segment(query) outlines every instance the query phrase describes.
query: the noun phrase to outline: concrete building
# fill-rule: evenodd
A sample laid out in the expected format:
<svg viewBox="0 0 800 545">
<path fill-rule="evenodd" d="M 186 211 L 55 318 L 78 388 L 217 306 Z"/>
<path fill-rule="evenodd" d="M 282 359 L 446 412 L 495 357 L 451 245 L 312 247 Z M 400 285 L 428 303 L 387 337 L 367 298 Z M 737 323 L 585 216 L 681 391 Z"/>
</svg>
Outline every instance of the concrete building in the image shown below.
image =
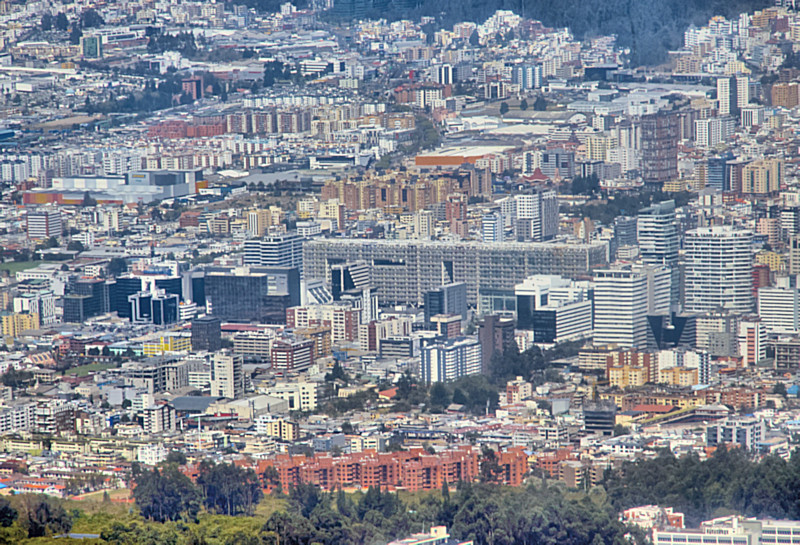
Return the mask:
<svg viewBox="0 0 800 545">
<path fill-rule="evenodd" d="M 674 201 L 670 200 L 655 204 L 640 211 L 638 215 L 637 228 L 637 238 L 642 261 L 647 264 L 665 266 L 669 268 L 671 277 L 670 302 L 672 306 L 678 306 L 680 295 L 680 270 L 678 266 L 678 253 L 680 242 Z"/>
<path fill-rule="evenodd" d="M 739 230 L 729 226 L 717 226 L 700 228 L 687 232 L 684 243 L 686 255 L 685 304 L 687 312 L 705 313 L 722 309 L 742 314 L 752 311 L 753 301 L 751 272 L 753 257 L 751 247 L 753 234 L 749 231 Z"/>
<path fill-rule="evenodd" d="M 25 217 L 26 221 L 26 230 L 28 239 L 33 240 L 44 240 L 50 237 L 61 237 L 63 230 L 61 212 L 57 208 L 49 209 L 42 208 L 42 209 L 28 211 Z"/>
<path fill-rule="evenodd" d="M 215 353 L 212 359 L 211 370 L 211 395 L 217 397 L 224 397 L 230 399 L 236 399 L 244 395 L 245 383 L 243 368 L 243 360 L 241 356 L 223 353 Z"/>
<path fill-rule="evenodd" d="M 327 278 L 330 266 L 336 262 L 363 260 L 370 264 L 373 284 L 378 293 L 380 304 L 405 303 L 423 304 L 425 293 L 442 285 L 443 274 L 448 282 L 464 282 L 467 286 L 467 300 L 470 305 L 477 305 L 480 290 L 505 290 L 512 298 L 514 286 L 529 276 L 537 274 L 555 274 L 567 277 L 583 276 L 593 268 L 607 264 L 608 243 L 604 242 L 585 244 L 541 243 L 522 243 L 510 242 L 487 244 L 470 242 L 446 243 L 433 241 L 405 240 L 326 239 L 307 241 L 304 245 L 304 261 L 307 278 Z"/>
<path fill-rule="evenodd" d="M 622 347 L 644 348 L 647 342 L 647 326 L 648 304 L 647 275 L 643 272 L 638 272 L 627 269 L 608 269 L 595 271 L 594 314 L 594 344 L 616 344 Z"/>
<path fill-rule="evenodd" d="M 477 339 L 472 337 L 459 337 L 423 347 L 421 355 L 420 377 L 423 382 L 430 384 L 437 382 L 446 382 L 455 380 L 464 376 L 480 374 L 482 370 L 481 346 Z"/>
</svg>

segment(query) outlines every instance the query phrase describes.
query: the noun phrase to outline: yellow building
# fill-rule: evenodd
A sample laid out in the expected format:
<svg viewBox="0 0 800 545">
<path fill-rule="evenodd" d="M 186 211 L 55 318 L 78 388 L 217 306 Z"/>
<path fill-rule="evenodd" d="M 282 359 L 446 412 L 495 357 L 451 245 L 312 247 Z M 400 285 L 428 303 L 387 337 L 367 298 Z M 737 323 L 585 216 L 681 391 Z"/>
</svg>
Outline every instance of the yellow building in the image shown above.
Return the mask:
<svg viewBox="0 0 800 545">
<path fill-rule="evenodd" d="M 277 438 L 283 441 L 295 441 L 299 439 L 299 425 L 295 422 L 289 421 L 282 418 L 277 418 L 267 415 L 259 417 L 256 421 L 256 432 L 260 435 L 264 435 Z"/>
<path fill-rule="evenodd" d="M 777 158 L 769 158 L 755 161 L 744 166 L 742 173 L 742 193 L 746 194 L 763 195 L 777 193 L 779 190 L 783 181 L 784 164 L 782 160 Z"/>
<path fill-rule="evenodd" d="M 628 388 L 644 386 L 650 381 L 650 369 L 645 366 L 637 366 L 623 365 L 608 368 L 609 385 L 613 387 L 623 388 Z"/>
<path fill-rule="evenodd" d="M 756 262 L 759 264 L 766 264 L 770 269 L 770 271 L 777 272 L 784 270 L 785 264 L 784 256 L 774 251 L 770 251 L 762 250 L 756 254 Z"/>
<path fill-rule="evenodd" d="M 13 314 L 4 314 L 2 317 L 2 335 L 9 337 L 16 337 L 22 334 L 24 331 L 37 329 L 41 326 L 38 313 L 15 313 Z"/>
<path fill-rule="evenodd" d="M 609 150 L 617 147 L 617 140 L 614 136 L 606 134 L 594 134 L 587 137 L 587 143 L 586 141 L 587 150 L 586 154 L 588 159 L 594 161 L 605 161 L 607 152 Z"/>
<path fill-rule="evenodd" d="M 162 355 L 169 352 L 187 351 L 191 350 L 191 334 L 184 332 L 171 332 L 162 335 L 157 338 L 143 342 L 143 355 L 148 356 L 155 356 Z"/>
<path fill-rule="evenodd" d="M 692 386 L 698 384 L 698 370 L 694 369 L 677 366 L 659 370 L 659 382 L 665 384 L 677 386 Z"/>
</svg>

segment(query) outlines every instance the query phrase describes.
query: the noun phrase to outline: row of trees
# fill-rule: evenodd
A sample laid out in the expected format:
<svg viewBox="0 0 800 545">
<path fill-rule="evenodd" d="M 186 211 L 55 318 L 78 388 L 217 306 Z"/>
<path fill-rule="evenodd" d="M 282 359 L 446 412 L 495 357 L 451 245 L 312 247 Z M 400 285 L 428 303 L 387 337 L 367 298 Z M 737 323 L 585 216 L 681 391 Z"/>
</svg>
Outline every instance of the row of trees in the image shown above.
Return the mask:
<svg viewBox="0 0 800 545">
<path fill-rule="evenodd" d="M 216 464 L 205 460 L 200 466 L 200 473 L 196 484 L 178 470 L 178 463 L 168 463 L 162 467 L 144 471 L 138 464 L 134 466 L 132 475 L 135 486 L 133 493 L 134 499 L 144 518 L 158 522 L 185 520 L 195 520 L 202 506 L 211 512 L 227 515 L 252 514 L 254 508 L 262 498 L 261 484 L 253 469 L 246 469 L 230 464 Z"/>
<path fill-rule="evenodd" d="M 796 520 L 800 518 L 800 452 L 796 450 L 788 461 L 776 456 L 769 456 L 758 462 L 744 449 L 727 449 L 721 446 L 709 460 L 701 461 L 694 455 L 677 458 L 669 451 L 664 451 L 655 459 L 638 461 L 606 475 L 604 485 L 614 506 L 620 510 L 637 505 L 654 504 L 673 507 L 686 515 L 688 526 L 696 526 L 700 521 L 735 513 L 751 516 Z"/>
<path fill-rule="evenodd" d="M 437 525 L 446 525 L 457 539 L 474 541 L 475 545 L 558 544 L 602 544 L 623 543 L 623 536 L 631 531 L 618 521 L 612 507 L 600 489 L 589 494 L 567 492 L 563 488 L 543 485 L 512 488 L 481 484 L 463 484 L 453 494 L 445 484 L 440 495 L 427 495 L 415 503 L 405 504 L 394 494 L 371 487 L 366 493 L 352 497 L 342 492 L 324 493 L 313 487 L 303 486 L 291 491 L 288 511 L 273 514 L 261 530 L 260 537 L 264 543 L 288 545 L 307 545 L 315 542 L 324 545 L 344 545 L 383 542 Z M 641 533 L 632 531 L 633 543 L 645 543 Z"/>
</svg>

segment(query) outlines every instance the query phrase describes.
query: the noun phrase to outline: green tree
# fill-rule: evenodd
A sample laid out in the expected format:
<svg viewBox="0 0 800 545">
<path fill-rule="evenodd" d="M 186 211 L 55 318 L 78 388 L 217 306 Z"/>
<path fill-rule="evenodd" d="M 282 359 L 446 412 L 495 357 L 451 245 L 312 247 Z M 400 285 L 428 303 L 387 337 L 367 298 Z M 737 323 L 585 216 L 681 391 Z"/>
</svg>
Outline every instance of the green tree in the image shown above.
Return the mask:
<svg viewBox="0 0 800 545">
<path fill-rule="evenodd" d="M 41 22 L 40 26 L 43 31 L 50 31 L 53 27 L 53 18 L 50 13 L 46 13 L 42 15 Z"/>
<path fill-rule="evenodd" d="M 83 34 L 78 22 L 75 22 L 72 26 L 69 37 L 69 42 L 73 45 L 79 45 Z"/>
<path fill-rule="evenodd" d="M 519 108 L 524 111 L 528 109 L 529 106 L 527 100 L 523 98 L 520 103 Z"/>
<path fill-rule="evenodd" d="M 548 104 L 546 100 L 543 96 L 539 95 L 534 102 L 534 110 L 537 111 L 544 111 L 548 108 L 547 107 Z"/>
<path fill-rule="evenodd" d="M 440 382 L 435 382 L 430 389 L 430 403 L 433 409 L 441 411 L 450 404 L 451 399 L 450 394 L 446 386 Z"/>
<path fill-rule="evenodd" d="M 123 258 L 114 257 L 110 261 L 107 267 L 108 274 L 115 277 L 119 276 L 127 271 L 127 261 Z"/>
<path fill-rule="evenodd" d="M 203 492 L 205 505 L 207 509 L 218 513 L 233 516 L 241 513 L 251 515 L 254 508 L 263 496 L 258 478 L 253 470 L 242 468 L 232 464 L 214 464 L 205 460 L 200 467 L 200 474 L 197 481 Z"/>
<path fill-rule="evenodd" d="M 499 112 L 501 116 L 503 116 L 508 113 L 509 109 L 507 102 L 503 101 L 500 105 Z"/>
<path fill-rule="evenodd" d="M 96 206 L 97 202 L 91 195 L 90 191 L 85 191 L 83 195 L 82 201 L 82 205 L 83 207 L 87 207 Z"/>
<path fill-rule="evenodd" d="M 66 15 L 62 12 L 63 13 L 58 13 L 54 21 L 54 25 L 57 30 L 61 31 L 65 31 L 69 28 L 69 23 Z"/>
<path fill-rule="evenodd" d="M 172 464 L 161 469 L 156 468 L 151 471 L 142 471 L 135 467 L 133 478 L 136 485 L 133 492 L 134 499 L 143 517 L 157 522 L 174 521 L 182 519 L 194 520 L 199 510 L 201 497 L 199 489 Z"/>
<path fill-rule="evenodd" d="M 68 243 L 67 248 L 68 251 L 72 251 L 81 252 L 85 251 L 85 247 L 84 247 L 83 243 L 78 240 L 73 240 Z"/>
<path fill-rule="evenodd" d="M 72 518 L 62 506 L 61 502 L 48 496 L 36 494 L 24 494 L 20 504 L 21 510 L 20 523 L 27 532 L 29 538 L 57 535 L 69 531 L 72 526 Z"/>
</svg>

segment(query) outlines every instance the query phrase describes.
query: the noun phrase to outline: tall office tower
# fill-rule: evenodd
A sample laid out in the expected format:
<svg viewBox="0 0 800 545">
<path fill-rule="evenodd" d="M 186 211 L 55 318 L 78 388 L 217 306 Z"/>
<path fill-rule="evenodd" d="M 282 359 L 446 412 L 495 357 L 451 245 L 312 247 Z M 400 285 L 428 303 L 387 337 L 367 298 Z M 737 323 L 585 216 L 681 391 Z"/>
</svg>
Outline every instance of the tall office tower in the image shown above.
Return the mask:
<svg viewBox="0 0 800 545">
<path fill-rule="evenodd" d="M 734 113 L 738 114 L 738 100 L 737 96 L 738 90 L 738 86 L 735 77 L 728 76 L 717 78 L 717 89 L 718 111 L 719 115 L 730 115 Z"/>
<path fill-rule="evenodd" d="M 287 308 L 299 305 L 301 300 L 299 275 L 296 268 L 207 268 L 205 278 L 205 299 L 208 313 L 226 321 L 240 322 L 285 323 Z"/>
<path fill-rule="evenodd" d="M 304 237 L 299 236 L 295 231 L 283 234 L 267 236 L 262 239 L 252 239 L 244 242 L 244 265 L 264 267 L 298 268 L 302 279 L 303 273 L 303 257 L 302 250 Z"/>
<path fill-rule="evenodd" d="M 671 271 L 671 287 L 670 304 L 675 307 L 679 304 L 680 292 L 680 270 L 678 264 L 679 237 L 674 200 L 670 200 L 655 204 L 640 211 L 638 216 L 637 229 L 637 234 L 642 261 L 647 264 L 667 266 Z"/>
<path fill-rule="evenodd" d="M 378 299 L 372 286 L 370 274 L 371 268 L 365 261 L 343 263 L 331 265 L 331 293 L 335 301 L 351 301 L 353 308 L 361 310 L 361 323 L 367 323 L 378 318 Z"/>
<path fill-rule="evenodd" d="M 253 237 L 261 237 L 268 232 L 269 228 L 280 223 L 282 211 L 279 207 L 272 206 L 268 209 L 253 209 L 248 212 L 248 230 Z"/>
<path fill-rule="evenodd" d="M 516 343 L 514 336 L 515 324 L 514 320 L 509 318 L 502 318 L 497 315 L 491 314 L 483 317 L 479 324 L 478 337 L 480 343 L 481 357 L 484 374 L 488 372 L 493 358 L 495 354 L 502 355 L 505 351 L 512 343 Z"/>
<path fill-rule="evenodd" d="M 788 274 L 792 275 L 796 275 L 800 274 L 800 235 L 795 234 L 789 237 L 789 253 Z"/>
<path fill-rule="evenodd" d="M 792 279 L 788 276 L 778 276 L 776 280 L 776 285 L 772 287 L 765 286 L 758 289 L 757 305 L 759 318 L 768 331 L 782 333 L 797 333 L 800 329 L 800 288 L 792 287 Z"/>
<path fill-rule="evenodd" d="M 731 116 L 719 117 L 695 120 L 695 142 L 698 147 L 703 148 L 712 148 L 732 137 L 735 130 L 735 119 Z"/>
<path fill-rule="evenodd" d="M 670 113 L 660 113 L 642 116 L 640 121 L 641 131 L 641 164 L 642 178 L 646 184 L 661 184 L 678 178 L 678 142 L 680 129 L 677 115 Z"/>
<path fill-rule="evenodd" d="M 685 242 L 686 265 L 685 278 L 685 307 L 688 312 L 704 313 L 722 309 L 741 314 L 751 312 L 753 307 L 752 280 L 751 272 L 753 260 L 751 247 L 753 235 L 750 231 L 735 229 L 730 226 L 716 226 L 695 229 L 686 233 Z"/>
<path fill-rule="evenodd" d="M 733 161 L 735 157 L 730 151 L 722 155 L 710 157 L 707 162 L 707 171 L 706 186 L 721 191 L 726 191 L 730 189 L 730 170 L 729 161 Z"/>
<path fill-rule="evenodd" d="M 614 229 L 614 236 L 616 243 L 616 247 L 625 246 L 633 246 L 637 244 L 637 237 L 638 219 L 630 216 L 619 216 L 615 218 L 613 227 Z"/>
<path fill-rule="evenodd" d="M 467 288 L 465 283 L 450 283 L 433 290 L 426 292 L 424 298 L 424 313 L 426 325 L 430 325 L 432 317 L 441 314 L 458 315 L 462 321 L 467 320 Z"/>
<path fill-rule="evenodd" d="M 26 215 L 26 230 L 28 239 L 33 240 L 42 240 L 51 237 L 60 237 L 62 234 L 62 223 L 61 212 L 57 209 L 41 209 L 39 210 L 29 211 Z"/>
<path fill-rule="evenodd" d="M 595 271 L 594 310 L 594 345 L 615 344 L 624 347 L 645 348 L 647 341 L 648 289 L 648 281 L 646 272 L 636 272 L 629 269 L 608 269 Z"/>
<path fill-rule="evenodd" d="M 192 350 L 197 351 L 203 351 L 215 352 L 221 349 L 221 322 L 219 318 L 214 316 L 203 316 L 192 319 L 191 328 L 191 338 Z"/>
<path fill-rule="evenodd" d="M 435 79 L 436 83 L 443 85 L 452 85 L 454 82 L 453 73 L 453 69 L 452 65 L 448 64 L 442 64 L 434 66 L 435 74 Z"/>
<path fill-rule="evenodd" d="M 63 303 L 63 321 L 69 323 L 82 323 L 88 318 L 110 312 L 109 285 L 105 280 L 90 278 L 82 278 L 73 280 L 67 285 Z"/>
<path fill-rule="evenodd" d="M 502 214 L 498 212 L 492 212 L 485 214 L 482 218 L 481 226 L 482 240 L 485 243 L 496 243 L 504 241 L 504 222 Z"/>
<path fill-rule="evenodd" d="M 132 311 L 130 297 L 141 292 L 155 293 L 162 289 L 166 294 L 176 295 L 179 299 L 186 300 L 183 295 L 183 282 L 181 277 L 168 274 L 125 274 L 109 282 L 110 311 L 116 311 L 119 317 L 131 319 Z"/>
<path fill-rule="evenodd" d="M 213 356 L 211 368 L 211 396 L 235 399 L 244 395 L 245 381 L 243 369 L 243 359 L 241 355 L 237 355 L 222 353 L 218 353 Z"/>
<path fill-rule="evenodd" d="M 558 203 L 556 191 L 551 190 L 539 190 L 533 193 L 517 195 L 513 197 L 515 205 L 505 207 L 514 209 L 515 216 L 514 225 L 517 241 L 543 241 L 552 239 L 557 235 L 559 218 L 558 213 Z"/>
<path fill-rule="evenodd" d="M 738 338 L 739 348 L 739 354 L 742 358 L 742 367 L 750 367 L 755 365 L 760 361 L 766 358 L 767 333 L 767 329 L 758 317 L 747 318 L 739 322 L 739 334 Z"/>
</svg>

